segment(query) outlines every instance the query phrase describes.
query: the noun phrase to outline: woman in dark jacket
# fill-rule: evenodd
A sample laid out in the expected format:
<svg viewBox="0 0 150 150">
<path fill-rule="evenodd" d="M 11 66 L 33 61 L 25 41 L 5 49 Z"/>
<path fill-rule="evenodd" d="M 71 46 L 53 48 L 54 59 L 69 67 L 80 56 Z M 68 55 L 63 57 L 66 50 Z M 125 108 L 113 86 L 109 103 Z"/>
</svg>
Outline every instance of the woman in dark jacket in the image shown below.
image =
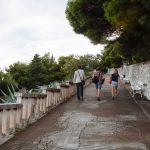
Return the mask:
<svg viewBox="0 0 150 150">
<path fill-rule="evenodd" d="M 111 78 L 112 94 L 112 99 L 117 98 L 117 92 L 118 86 L 119 76 L 118 71 L 119 70 L 115 69 L 113 74 L 112 74 L 110 78 Z"/>
</svg>

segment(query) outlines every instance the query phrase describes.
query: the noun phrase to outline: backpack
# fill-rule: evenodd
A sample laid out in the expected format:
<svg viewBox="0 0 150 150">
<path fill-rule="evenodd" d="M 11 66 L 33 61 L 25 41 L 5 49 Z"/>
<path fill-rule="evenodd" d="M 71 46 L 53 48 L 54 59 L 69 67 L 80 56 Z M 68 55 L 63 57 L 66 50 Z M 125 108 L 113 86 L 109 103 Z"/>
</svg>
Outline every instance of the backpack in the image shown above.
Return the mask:
<svg viewBox="0 0 150 150">
<path fill-rule="evenodd" d="M 92 82 L 94 83 L 98 83 L 99 81 L 99 77 L 95 76 L 92 78 Z"/>
</svg>

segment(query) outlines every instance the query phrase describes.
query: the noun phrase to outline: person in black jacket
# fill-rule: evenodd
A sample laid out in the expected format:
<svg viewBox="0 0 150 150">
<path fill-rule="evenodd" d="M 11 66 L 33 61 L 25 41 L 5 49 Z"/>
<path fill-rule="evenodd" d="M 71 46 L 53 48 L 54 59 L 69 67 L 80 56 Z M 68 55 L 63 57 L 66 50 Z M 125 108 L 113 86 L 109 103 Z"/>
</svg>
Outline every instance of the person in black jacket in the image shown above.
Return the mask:
<svg viewBox="0 0 150 150">
<path fill-rule="evenodd" d="M 119 76 L 118 71 L 119 70 L 115 69 L 113 74 L 111 75 L 111 79 L 112 93 L 112 99 L 117 98 L 117 94 L 118 86 Z"/>
</svg>

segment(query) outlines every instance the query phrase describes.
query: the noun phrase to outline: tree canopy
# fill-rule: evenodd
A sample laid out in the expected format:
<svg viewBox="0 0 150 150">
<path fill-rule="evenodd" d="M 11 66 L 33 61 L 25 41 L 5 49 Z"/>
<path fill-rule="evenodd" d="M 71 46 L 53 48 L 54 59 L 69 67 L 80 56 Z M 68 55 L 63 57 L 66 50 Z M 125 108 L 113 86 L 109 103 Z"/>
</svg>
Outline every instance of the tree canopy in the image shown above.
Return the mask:
<svg viewBox="0 0 150 150">
<path fill-rule="evenodd" d="M 82 34 L 90 39 L 92 43 L 97 44 L 103 43 L 108 44 L 103 52 L 102 60 L 105 65 L 109 66 L 118 66 L 123 62 L 121 61 L 126 61 L 130 63 L 135 63 L 150 60 L 150 0 L 122 0 L 124 1 L 118 0 L 69 0 L 67 5 L 66 12 L 67 19 L 69 20 L 70 24 L 73 28 L 76 33 Z M 108 40 L 112 35 L 115 37 L 113 40 Z"/>
</svg>

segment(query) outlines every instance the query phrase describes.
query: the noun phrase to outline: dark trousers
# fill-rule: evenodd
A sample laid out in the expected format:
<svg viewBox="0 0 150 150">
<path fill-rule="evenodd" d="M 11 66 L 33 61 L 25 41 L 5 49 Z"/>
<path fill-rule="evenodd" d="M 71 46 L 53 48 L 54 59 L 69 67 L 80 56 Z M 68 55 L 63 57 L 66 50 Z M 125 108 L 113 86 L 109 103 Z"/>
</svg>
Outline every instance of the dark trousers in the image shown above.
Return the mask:
<svg viewBox="0 0 150 150">
<path fill-rule="evenodd" d="M 76 83 L 77 91 L 77 98 L 80 99 L 80 97 L 83 97 L 83 84 L 81 83 Z"/>
</svg>

